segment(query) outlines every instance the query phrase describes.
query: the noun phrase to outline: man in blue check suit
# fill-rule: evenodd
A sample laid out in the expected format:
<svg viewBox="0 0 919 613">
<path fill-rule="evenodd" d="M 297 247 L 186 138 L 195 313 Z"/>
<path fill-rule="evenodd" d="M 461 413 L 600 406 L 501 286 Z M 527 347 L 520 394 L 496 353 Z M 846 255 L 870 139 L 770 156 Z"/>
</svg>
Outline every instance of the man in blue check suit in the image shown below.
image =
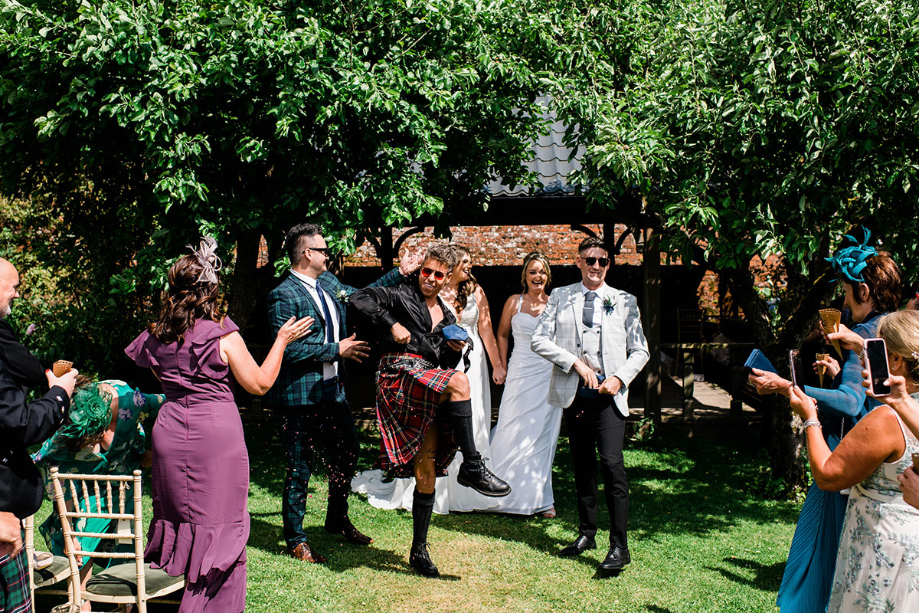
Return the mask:
<svg viewBox="0 0 919 613">
<path fill-rule="evenodd" d="M 599 570 L 618 571 L 631 561 L 626 537 L 629 500 L 622 448 L 628 408 L 628 387 L 649 359 L 647 343 L 642 330 L 639 310 L 634 296 L 606 285 L 605 278 L 610 263 L 608 247 L 600 238 L 587 238 L 580 243 L 576 262 L 582 274 L 581 282 L 554 290 L 538 322 L 531 344 L 532 350 L 554 364 L 551 374 L 548 403 L 563 408 L 573 460 L 579 519 L 579 536 L 558 554 L 562 556 L 576 556 L 596 546 L 598 503 L 597 470 L 597 452 L 600 456 L 607 506 L 610 518 L 610 549 Z"/>
<path fill-rule="evenodd" d="M 343 536 L 348 542 L 365 545 L 373 540 L 356 529 L 348 517 L 348 496 L 359 453 L 359 444 L 352 414 L 344 393 L 344 358 L 360 361 L 369 354 L 369 344 L 347 334 L 346 309 L 348 297 L 358 289 L 341 283 L 327 270 L 328 248 L 318 226 L 304 222 L 288 231 L 285 244 L 291 264 L 289 274 L 268 296 L 269 322 L 275 334 L 290 317 L 301 318 L 308 315 L 316 320 L 311 335 L 287 346 L 278 379 L 268 394 L 268 399 L 278 417 L 281 437 L 286 447 L 287 467 L 283 499 L 283 531 L 289 554 L 296 559 L 312 563 L 325 562 L 326 558 L 313 551 L 307 543 L 303 527 L 308 481 L 314 467 L 316 442 L 322 441 L 329 466 L 329 496 L 325 524 L 326 531 Z M 397 268 L 372 284 L 386 286 L 399 283 L 415 264 L 410 256 Z"/>
</svg>

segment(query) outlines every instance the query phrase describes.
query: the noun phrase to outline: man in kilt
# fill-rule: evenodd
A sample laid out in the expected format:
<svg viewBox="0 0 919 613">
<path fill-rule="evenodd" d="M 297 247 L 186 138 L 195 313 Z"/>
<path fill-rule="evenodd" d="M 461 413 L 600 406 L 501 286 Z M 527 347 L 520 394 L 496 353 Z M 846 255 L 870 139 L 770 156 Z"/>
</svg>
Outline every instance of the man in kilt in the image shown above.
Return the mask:
<svg viewBox="0 0 919 613">
<path fill-rule="evenodd" d="M 510 487 L 487 468 L 474 443 L 469 383 L 466 375 L 452 368 L 459 362 L 465 342 L 445 338 L 444 328 L 456 323 L 455 317 L 438 296 L 457 262 L 454 250 L 449 245 L 436 245 L 428 249 L 418 276 L 393 287 L 372 287 L 356 292 L 351 298 L 352 305 L 375 325 L 387 328 L 391 334 L 384 339 L 377 375 L 377 415 L 383 443 L 382 468 L 399 477 L 414 476 L 416 481 L 412 509 L 414 531 L 409 564 L 425 577 L 437 577 L 439 573 L 427 550 L 427 535 L 434 504 L 436 477 L 444 475 L 458 445 L 464 456 L 457 482 L 487 496 L 500 497 L 510 493 Z"/>
</svg>

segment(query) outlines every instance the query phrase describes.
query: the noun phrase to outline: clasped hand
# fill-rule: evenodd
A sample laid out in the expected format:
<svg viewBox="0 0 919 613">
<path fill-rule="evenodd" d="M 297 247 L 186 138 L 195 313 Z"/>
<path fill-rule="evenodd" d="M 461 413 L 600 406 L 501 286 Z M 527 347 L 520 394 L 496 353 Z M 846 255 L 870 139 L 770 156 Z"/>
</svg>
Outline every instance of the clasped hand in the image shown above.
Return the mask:
<svg viewBox="0 0 919 613">
<path fill-rule="evenodd" d="M 590 389 L 595 389 L 601 394 L 615 395 L 621 390 L 622 384 L 621 380 L 615 376 L 611 376 L 604 380 L 601 385 L 598 379 L 596 372 L 579 359 L 574 362 L 573 367 L 586 387 Z"/>
</svg>

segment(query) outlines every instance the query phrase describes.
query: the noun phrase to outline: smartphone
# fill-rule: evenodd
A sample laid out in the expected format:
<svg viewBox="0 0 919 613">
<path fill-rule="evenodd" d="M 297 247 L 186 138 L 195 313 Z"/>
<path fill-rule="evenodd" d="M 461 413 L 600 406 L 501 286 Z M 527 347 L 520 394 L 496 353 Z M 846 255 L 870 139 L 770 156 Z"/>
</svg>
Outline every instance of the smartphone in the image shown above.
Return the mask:
<svg viewBox="0 0 919 613">
<path fill-rule="evenodd" d="M 794 386 L 800 388 L 800 382 L 803 382 L 803 368 L 801 360 L 799 356 L 799 350 L 789 350 L 789 368 Z"/>
<path fill-rule="evenodd" d="M 869 390 L 873 396 L 882 396 L 890 394 L 891 388 L 885 384 L 890 375 L 885 341 L 880 338 L 871 338 L 865 340 L 865 354 L 867 365 L 870 375 L 870 386 Z"/>
</svg>

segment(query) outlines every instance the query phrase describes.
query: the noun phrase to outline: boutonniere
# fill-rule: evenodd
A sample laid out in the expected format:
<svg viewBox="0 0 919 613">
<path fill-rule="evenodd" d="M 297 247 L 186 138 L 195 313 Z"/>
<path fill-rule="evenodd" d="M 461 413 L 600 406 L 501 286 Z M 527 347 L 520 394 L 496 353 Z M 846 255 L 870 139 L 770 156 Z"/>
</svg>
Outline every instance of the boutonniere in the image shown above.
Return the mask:
<svg viewBox="0 0 919 613">
<path fill-rule="evenodd" d="M 612 297 L 606 296 L 603 300 L 602 305 L 605 315 L 609 315 L 613 313 L 616 305 L 617 304 Z"/>
<path fill-rule="evenodd" d="M 349 299 L 349 294 L 343 289 L 341 289 L 336 292 L 335 296 L 338 301 L 342 303 L 348 303 Z"/>
</svg>

